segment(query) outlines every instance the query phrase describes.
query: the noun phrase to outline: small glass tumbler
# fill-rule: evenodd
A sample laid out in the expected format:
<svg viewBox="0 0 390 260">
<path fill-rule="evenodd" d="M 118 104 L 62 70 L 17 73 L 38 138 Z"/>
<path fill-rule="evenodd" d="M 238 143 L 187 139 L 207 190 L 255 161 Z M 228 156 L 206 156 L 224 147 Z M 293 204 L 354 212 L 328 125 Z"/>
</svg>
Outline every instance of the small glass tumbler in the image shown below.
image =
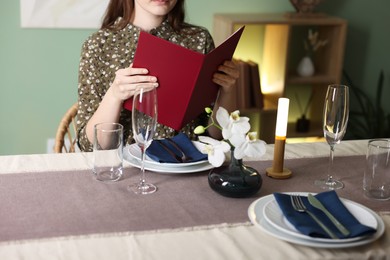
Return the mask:
<svg viewBox="0 0 390 260">
<path fill-rule="evenodd" d="M 364 174 L 363 185 L 364 192 L 367 197 L 379 200 L 390 200 L 390 140 L 386 139 L 373 139 L 368 142 L 368 146 L 366 158 L 366 165 Z"/>
<path fill-rule="evenodd" d="M 93 172 L 97 180 L 102 181 L 116 181 L 120 179 L 122 175 L 123 165 L 123 126 L 118 123 L 99 123 L 94 126 L 93 164 Z"/>
</svg>

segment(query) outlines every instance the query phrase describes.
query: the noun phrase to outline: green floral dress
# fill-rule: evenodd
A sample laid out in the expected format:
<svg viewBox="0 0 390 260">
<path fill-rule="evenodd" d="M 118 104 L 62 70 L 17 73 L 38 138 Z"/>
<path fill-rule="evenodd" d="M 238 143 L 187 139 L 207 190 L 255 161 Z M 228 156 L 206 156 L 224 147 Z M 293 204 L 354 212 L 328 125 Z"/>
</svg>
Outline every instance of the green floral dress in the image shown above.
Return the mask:
<svg viewBox="0 0 390 260">
<path fill-rule="evenodd" d="M 115 72 L 119 69 L 128 67 L 133 61 L 141 29 L 129 23 L 124 29 L 117 31 L 102 29 L 96 32 L 87 38 L 82 47 L 79 70 L 78 97 L 77 130 L 79 148 L 83 151 L 92 151 L 92 145 L 87 138 L 85 130 L 88 121 L 96 111 L 106 92 L 111 85 L 115 77 Z M 177 32 L 165 21 L 158 27 L 149 32 L 153 35 L 195 51 L 205 54 L 214 49 L 214 42 L 209 32 L 205 28 L 189 25 Z M 119 121 L 124 127 L 124 139 L 128 143 L 133 143 L 131 124 L 131 111 L 122 108 Z M 180 130 L 191 138 L 195 138 L 193 130 L 198 124 L 203 124 L 204 116 L 200 115 Z M 177 134 L 177 131 L 167 126 L 159 124 L 155 136 L 159 138 L 171 137 Z M 173 110 L 171 116 L 175 116 Z"/>
</svg>

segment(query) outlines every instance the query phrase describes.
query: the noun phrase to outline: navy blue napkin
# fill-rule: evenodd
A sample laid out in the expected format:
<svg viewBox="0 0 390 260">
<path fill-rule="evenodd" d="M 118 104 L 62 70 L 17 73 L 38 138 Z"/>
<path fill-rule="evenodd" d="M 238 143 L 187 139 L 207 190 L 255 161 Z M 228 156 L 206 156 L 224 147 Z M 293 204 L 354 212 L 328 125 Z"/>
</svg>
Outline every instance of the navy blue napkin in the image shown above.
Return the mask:
<svg viewBox="0 0 390 260">
<path fill-rule="evenodd" d="M 349 238 L 367 235 L 377 232 L 376 230 L 360 223 L 348 210 L 341 201 L 335 191 L 328 191 L 315 195 L 328 210 L 331 213 L 350 231 L 350 235 L 346 237 L 342 235 L 339 231 L 323 212 L 311 206 L 306 196 L 301 197 L 303 202 L 307 208 L 309 210 L 313 213 L 330 229 L 340 238 Z M 275 198 L 284 215 L 295 228 L 302 233 L 309 236 L 315 237 L 330 238 L 322 229 L 308 214 L 295 211 L 291 203 L 291 199 L 288 194 L 274 193 Z"/>
<path fill-rule="evenodd" d="M 169 149 L 174 153 L 180 157 L 182 155 L 180 151 L 173 146 L 170 142 L 165 139 L 153 140 L 151 145 L 146 149 L 146 153 L 152 160 L 157 161 L 163 163 L 181 163 L 177 160 L 169 153 L 158 143 L 161 142 Z M 188 137 L 188 136 L 183 133 L 180 133 L 177 135 L 170 139 L 177 144 L 177 146 L 184 152 L 186 156 L 191 157 L 191 160 L 189 160 L 185 163 L 194 162 L 208 159 L 207 154 L 204 154 L 199 151 Z"/>
</svg>

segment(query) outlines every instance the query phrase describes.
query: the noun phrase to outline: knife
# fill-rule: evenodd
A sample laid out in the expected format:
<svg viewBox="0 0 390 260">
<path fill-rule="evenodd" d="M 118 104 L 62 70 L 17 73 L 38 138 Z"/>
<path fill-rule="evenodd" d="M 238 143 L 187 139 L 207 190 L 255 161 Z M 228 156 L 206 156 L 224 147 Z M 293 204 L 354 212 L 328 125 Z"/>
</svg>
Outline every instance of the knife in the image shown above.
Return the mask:
<svg viewBox="0 0 390 260">
<path fill-rule="evenodd" d="M 338 229 L 344 236 L 348 236 L 350 233 L 336 218 L 332 215 L 318 199 L 311 194 L 308 194 L 308 200 L 311 205 L 325 213 L 326 215 Z"/>
</svg>

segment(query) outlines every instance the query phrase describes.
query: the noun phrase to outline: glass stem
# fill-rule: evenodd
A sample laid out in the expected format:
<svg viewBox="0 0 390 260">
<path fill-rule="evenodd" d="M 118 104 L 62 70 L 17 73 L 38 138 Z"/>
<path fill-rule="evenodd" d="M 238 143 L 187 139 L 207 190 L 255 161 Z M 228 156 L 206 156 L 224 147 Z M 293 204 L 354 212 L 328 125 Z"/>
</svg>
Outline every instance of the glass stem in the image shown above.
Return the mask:
<svg viewBox="0 0 390 260">
<path fill-rule="evenodd" d="M 145 169 L 144 165 L 145 163 L 145 159 L 146 155 L 145 154 L 145 149 L 143 145 L 141 148 L 140 146 L 141 152 L 141 173 L 140 182 L 140 186 L 143 187 L 145 183 Z"/>
<path fill-rule="evenodd" d="M 330 153 L 328 169 L 328 178 L 327 182 L 329 183 L 333 182 L 333 172 L 334 156 L 334 145 L 330 145 Z"/>
</svg>

